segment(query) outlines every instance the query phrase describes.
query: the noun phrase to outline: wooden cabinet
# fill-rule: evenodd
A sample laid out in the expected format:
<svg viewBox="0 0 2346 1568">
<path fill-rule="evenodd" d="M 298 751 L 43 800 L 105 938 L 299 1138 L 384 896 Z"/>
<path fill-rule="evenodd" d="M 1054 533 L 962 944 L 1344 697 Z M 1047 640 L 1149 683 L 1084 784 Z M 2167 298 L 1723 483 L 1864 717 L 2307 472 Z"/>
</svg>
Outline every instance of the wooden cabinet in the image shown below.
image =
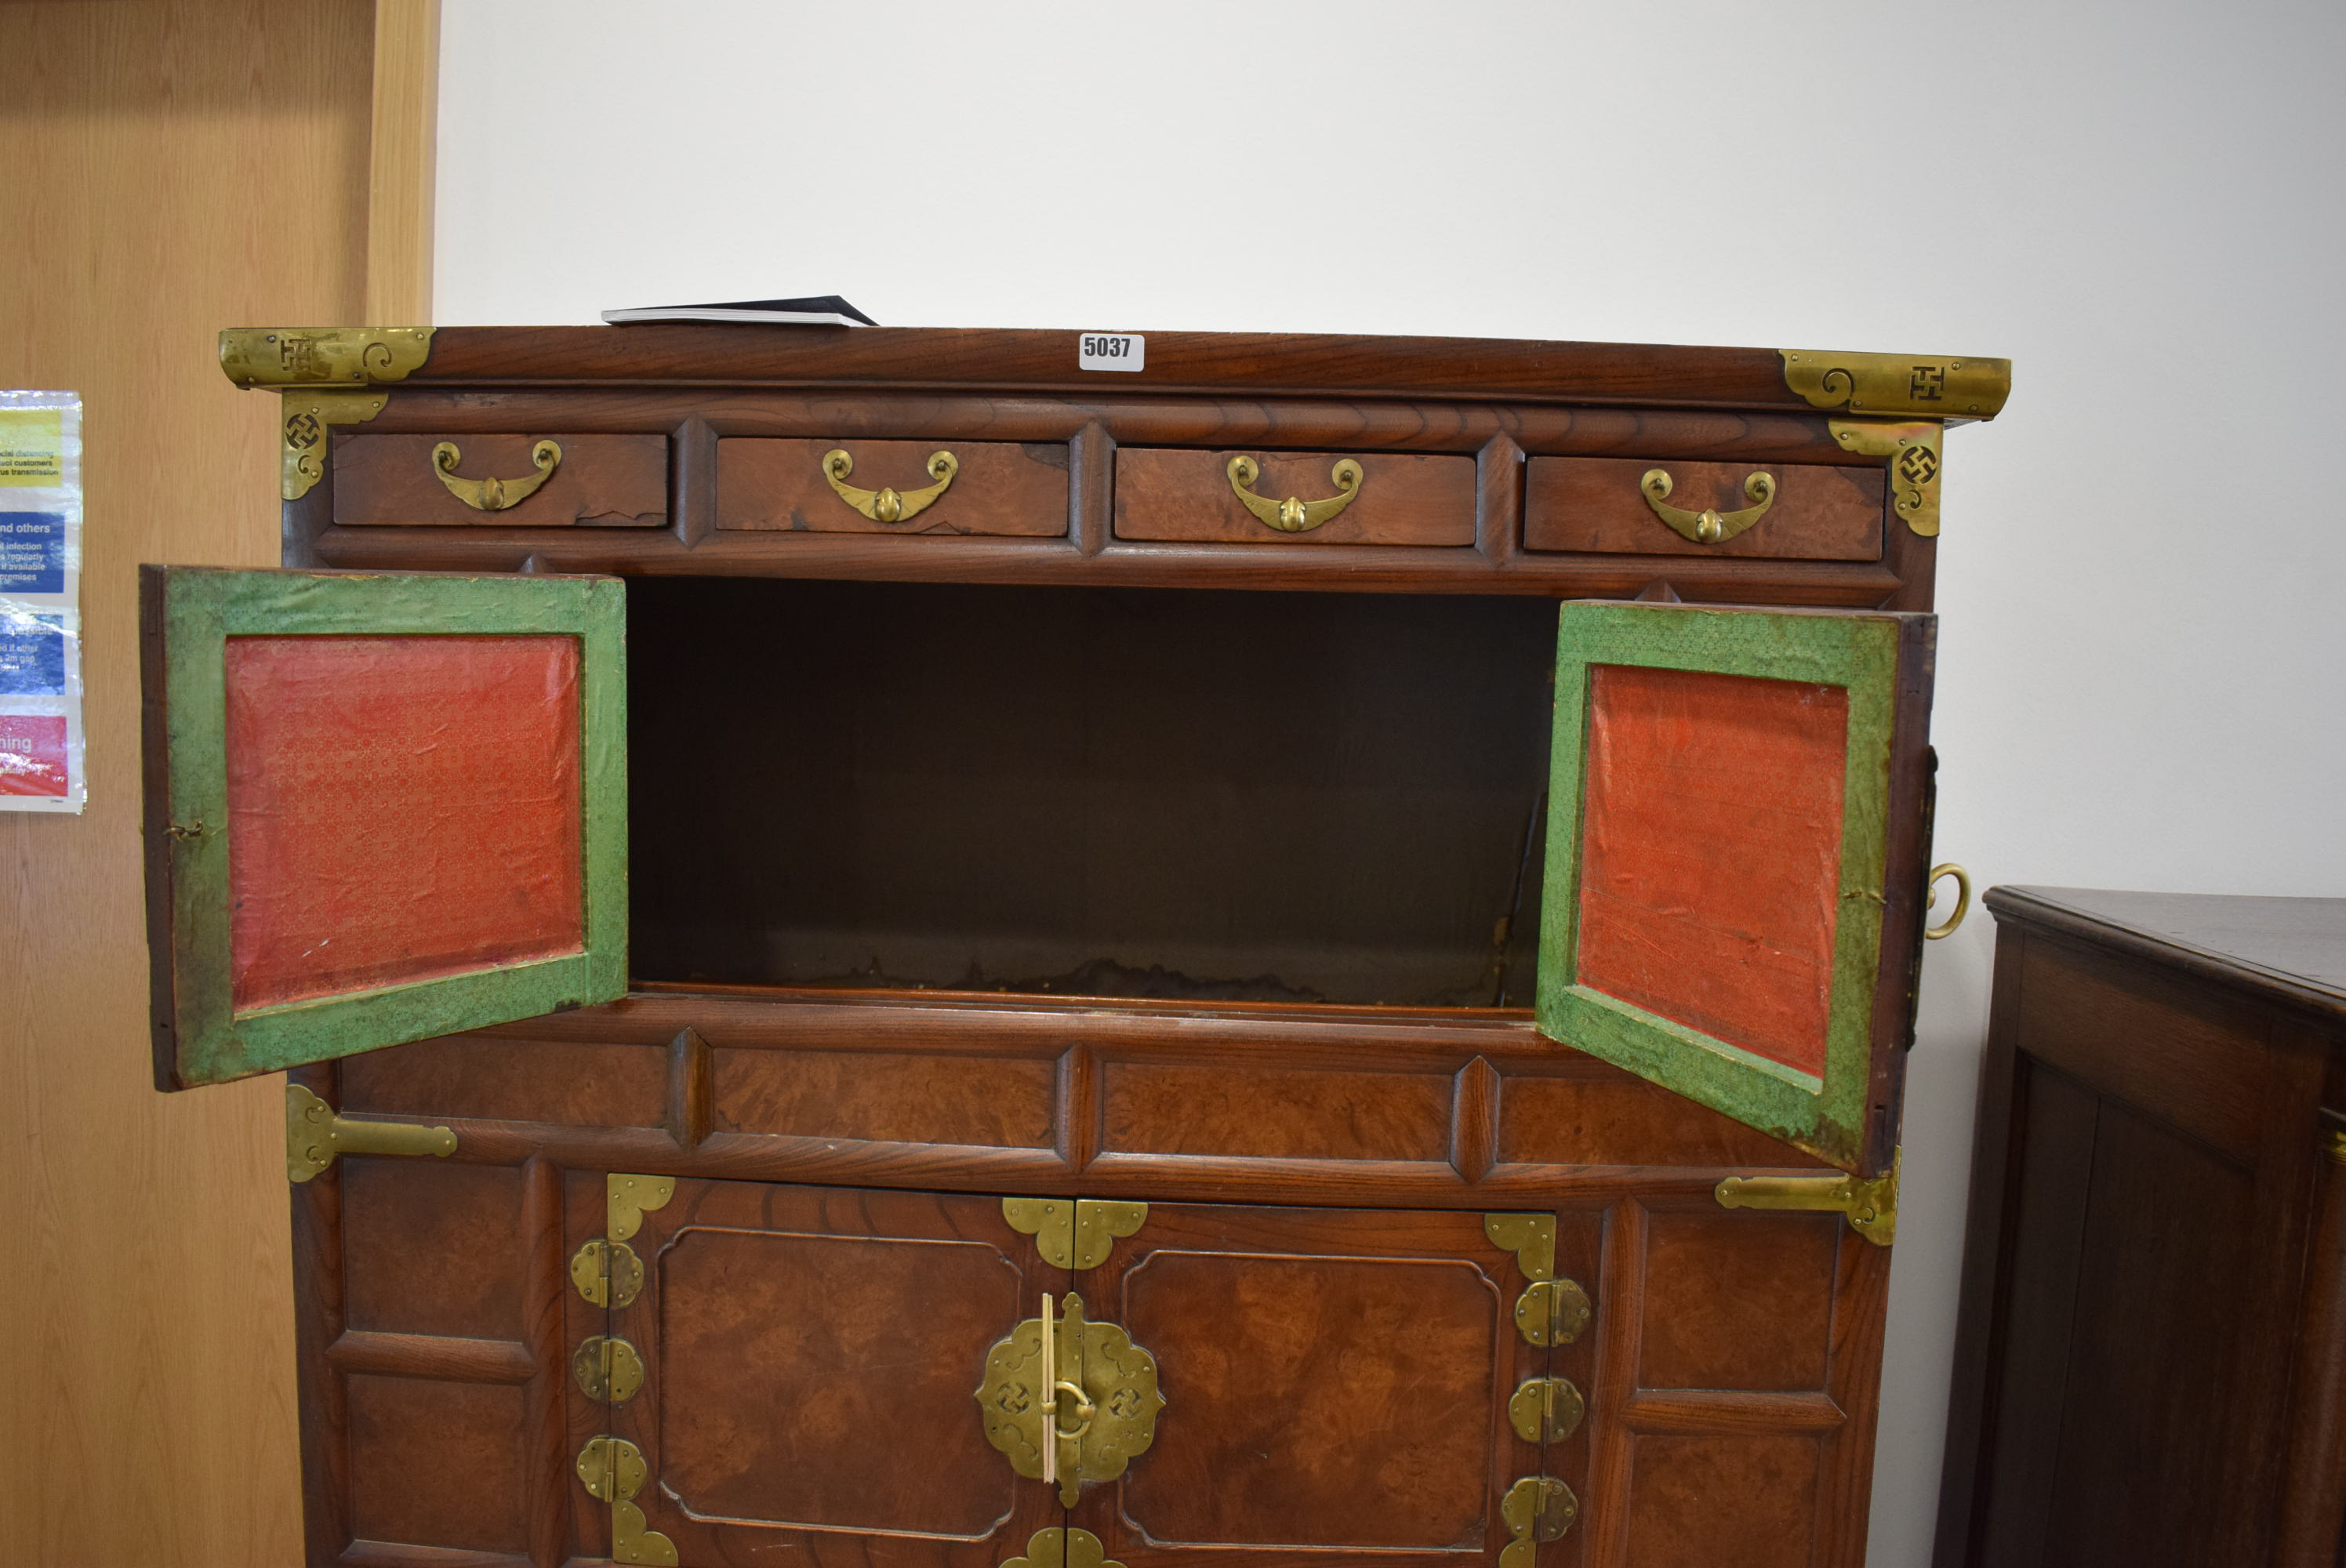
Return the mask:
<svg viewBox="0 0 2346 1568">
<path fill-rule="evenodd" d="M 2000 887 L 1986 896 L 1999 921 L 1994 1011 L 1984 1065 L 1937 1553 L 1939 1564 L 2333 1564 L 2346 1543 L 2346 901 Z"/>
<path fill-rule="evenodd" d="M 148 850 L 158 1084 L 177 1088 L 287 1065 L 311 1561 L 1177 1567 L 1178 1563 L 1855 1564 L 1862 1553 L 1902 1079 L 1924 906 L 1939 433 L 2002 403 L 2001 362 L 1526 343 L 1153 334 L 1143 372 L 1085 373 L 1071 333 L 654 328 L 229 334 L 223 363 L 285 396 L 287 571 L 148 570 Z"/>
</svg>

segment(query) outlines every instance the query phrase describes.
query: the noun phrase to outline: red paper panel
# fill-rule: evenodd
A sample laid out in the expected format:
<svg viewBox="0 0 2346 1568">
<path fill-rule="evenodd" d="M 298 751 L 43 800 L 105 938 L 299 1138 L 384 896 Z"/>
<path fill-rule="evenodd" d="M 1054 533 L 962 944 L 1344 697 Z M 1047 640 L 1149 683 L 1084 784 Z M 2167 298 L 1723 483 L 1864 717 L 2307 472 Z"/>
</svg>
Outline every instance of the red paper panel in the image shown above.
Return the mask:
<svg viewBox="0 0 2346 1568">
<path fill-rule="evenodd" d="M 235 636 L 227 640 L 227 753 L 233 1007 L 240 1011 L 583 951 L 578 643 L 571 636 Z"/>
<path fill-rule="evenodd" d="M 1599 665 L 1591 670 L 1576 970 L 1579 983 L 1780 1063 L 1821 1077 L 1825 1064 L 1842 825 L 1848 695 L 1839 687 L 1679 670 Z"/>
</svg>

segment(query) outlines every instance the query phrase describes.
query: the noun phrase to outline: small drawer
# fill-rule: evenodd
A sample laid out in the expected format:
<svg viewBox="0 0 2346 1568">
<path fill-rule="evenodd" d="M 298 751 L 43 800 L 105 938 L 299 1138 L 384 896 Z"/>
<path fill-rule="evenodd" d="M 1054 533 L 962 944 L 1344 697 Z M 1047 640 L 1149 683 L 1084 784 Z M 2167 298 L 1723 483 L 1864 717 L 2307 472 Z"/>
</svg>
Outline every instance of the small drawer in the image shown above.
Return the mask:
<svg viewBox="0 0 2346 1568">
<path fill-rule="evenodd" d="M 888 440 L 813 440 L 740 437 L 719 442 L 718 528 L 725 530 L 878 534 L 1055 536 L 1070 531 L 1068 449 L 1065 444 Z M 826 466 L 833 451 L 847 453 L 842 473 L 835 474 Z"/>
<path fill-rule="evenodd" d="M 1437 546 L 1466 546 L 1474 543 L 1475 463 L 1471 456 L 1376 453 L 1242 452 L 1123 448 L 1116 453 L 1115 535 L 1128 540 Z M 1340 463 L 1356 464 L 1360 481 L 1334 514 L 1314 522 L 1311 504 L 1343 499 L 1347 493 L 1334 471 Z M 1241 456 L 1255 464 L 1256 477 L 1246 488 L 1261 504 L 1251 508 L 1232 481 L 1231 463 Z M 1276 519 L 1278 506 L 1290 500 L 1303 503 L 1303 515 Z M 1281 521 L 1300 523 L 1300 531 L 1288 531 Z"/>
<path fill-rule="evenodd" d="M 406 434 L 339 433 L 332 443 L 333 522 L 344 525 L 608 526 L 658 527 L 668 524 L 668 436 L 657 434 Z"/>
<path fill-rule="evenodd" d="M 1682 555 L 1827 560 L 1875 560 L 1883 554 L 1884 475 L 1879 468 L 1804 464 L 1761 464 L 1581 457 L 1534 457 L 1527 464 L 1525 523 L 1525 547 L 1535 551 Z M 1753 507 L 1746 482 L 1763 471 L 1775 482 L 1775 494 L 1760 516 L 1736 535 L 1713 544 L 1685 536 L 1658 515 L 1643 487 L 1645 474 L 1658 469 L 1671 481 L 1664 504 L 1681 513 L 1729 514 Z"/>
</svg>

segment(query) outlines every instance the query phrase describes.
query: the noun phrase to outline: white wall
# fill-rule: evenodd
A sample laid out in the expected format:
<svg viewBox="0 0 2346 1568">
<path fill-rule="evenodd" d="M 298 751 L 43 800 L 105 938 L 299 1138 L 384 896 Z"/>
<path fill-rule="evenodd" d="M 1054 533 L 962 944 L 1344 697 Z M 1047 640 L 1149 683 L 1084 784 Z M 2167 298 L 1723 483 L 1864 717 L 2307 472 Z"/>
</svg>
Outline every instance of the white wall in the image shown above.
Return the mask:
<svg viewBox="0 0 2346 1568">
<path fill-rule="evenodd" d="M 1392 3 L 1118 5 L 445 0 L 437 288 L 443 322 L 590 322 L 603 307 L 838 290 L 888 324 L 1432 333 L 1987 353 L 2016 361 L 2008 412 L 1950 437 L 1941 571 L 1940 850 L 1992 881 L 2290 894 L 2346 893 L 2340 667 L 2346 659 L 2346 484 L 2335 427 L 2346 353 L 2341 299 L 2343 12 L 2333 4 L 1747 5 L 1733 1 L 1415 6 Z M 1983 919 L 1933 951 L 1913 1076 L 1872 1536 L 1874 1568 L 1928 1561 L 1991 931 Z"/>
</svg>

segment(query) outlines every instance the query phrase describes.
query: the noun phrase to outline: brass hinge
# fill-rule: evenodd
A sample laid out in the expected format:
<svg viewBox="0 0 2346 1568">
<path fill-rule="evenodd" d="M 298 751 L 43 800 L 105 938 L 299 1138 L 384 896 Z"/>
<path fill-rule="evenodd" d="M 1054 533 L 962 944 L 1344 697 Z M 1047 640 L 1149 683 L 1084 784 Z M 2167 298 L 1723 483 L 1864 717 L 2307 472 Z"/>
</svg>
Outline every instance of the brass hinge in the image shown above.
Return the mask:
<svg viewBox="0 0 2346 1568">
<path fill-rule="evenodd" d="M 650 1529 L 644 1511 L 634 1500 L 648 1481 L 648 1470 L 639 1448 L 627 1440 L 606 1435 L 590 1439 L 575 1461 L 576 1473 L 590 1494 L 611 1508 L 612 1560 L 620 1563 L 661 1565 L 671 1568 L 678 1563 L 677 1549 L 668 1536 Z"/>
<path fill-rule="evenodd" d="M 1507 1408 L 1512 1427 L 1525 1443 L 1559 1442 L 1569 1437 L 1585 1417 L 1586 1401 L 1578 1388 L 1568 1380 L 1561 1377 L 1536 1377 L 1525 1380 L 1510 1398 Z"/>
<path fill-rule="evenodd" d="M 641 1387 L 646 1378 L 646 1368 L 638 1351 L 627 1339 L 600 1336 L 588 1337 L 573 1356 L 573 1372 L 579 1388 L 590 1400 L 616 1406 L 627 1402 Z"/>
<path fill-rule="evenodd" d="M 1515 1255 L 1519 1268 L 1529 1282 L 1514 1308 L 1514 1319 L 1526 1342 L 1541 1347 L 1573 1343 L 1587 1327 L 1594 1307 L 1585 1288 L 1574 1280 L 1555 1276 L 1556 1217 L 1551 1213 L 1521 1214 L 1496 1213 L 1484 1216 L 1486 1236 L 1494 1245 Z"/>
<path fill-rule="evenodd" d="M 316 1095 L 297 1084 L 287 1084 L 285 1095 L 287 1173 L 291 1183 L 306 1183 L 331 1167 L 338 1156 L 344 1154 L 445 1157 L 457 1148 L 457 1140 L 451 1128 L 413 1124 L 353 1120 L 343 1117 Z"/>
<path fill-rule="evenodd" d="M 1070 1293 L 1055 1318 L 1051 1296 L 1043 1296 L 1041 1316 L 1022 1322 L 988 1350 L 977 1398 L 986 1440 L 1007 1457 L 1017 1475 L 1058 1484 L 1063 1505 L 1076 1504 L 1082 1482 L 1115 1480 L 1153 1441 L 1157 1414 L 1164 1406 L 1155 1359 L 1113 1323 L 1086 1321 L 1083 1298 Z"/>
<path fill-rule="evenodd" d="M 1006 1560 L 999 1568 L 1126 1568 L 1122 1563 L 1106 1557 L 1103 1543 L 1093 1532 L 1078 1528 L 1052 1527 L 1034 1532 L 1026 1544 L 1025 1554 Z"/>
<path fill-rule="evenodd" d="M 597 1237 L 586 1242 L 569 1262 L 571 1278 L 582 1298 L 593 1306 L 615 1308 L 629 1306 L 641 1291 L 645 1279 L 645 1268 L 641 1259 L 627 1244 Z"/>
<path fill-rule="evenodd" d="M 1990 419 L 2001 410 L 2009 395 L 2011 367 L 2009 360 L 1780 350 L 1785 383 L 1813 407 L 1849 412 L 1943 420 Z"/>
<path fill-rule="evenodd" d="M 1510 1486 L 1502 1502 L 1501 1516 L 1512 1537 L 1500 1554 L 1499 1568 L 1535 1568 L 1537 1543 L 1556 1541 L 1568 1532 L 1577 1516 L 1577 1499 L 1566 1482 L 1545 1475 L 1519 1478 Z"/>
<path fill-rule="evenodd" d="M 1035 1237 L 1040 1257 L 1054 1268 L 1080 1271 L 1096 1268 L 1109 1257 L 1115 1239 L 1134 1236 L 1146 1221 L 1147 1203 L 1083 1199 L 1006 1197 L 1001 1201 L 1005 1220 L 1014 1230 Z"/>
<path fill-rule="evenodd" d="M 1902 1150 L 1895 1155 L 1890 1172 L 1866 1180 L 1851 1176 L 1726 1177 L 1715 1188 L 1716 1200 L 1726 1208 L 1840 1212 L 1863 1238 L 1882 1247 L 1894 1244 Z"/>
</svg>

